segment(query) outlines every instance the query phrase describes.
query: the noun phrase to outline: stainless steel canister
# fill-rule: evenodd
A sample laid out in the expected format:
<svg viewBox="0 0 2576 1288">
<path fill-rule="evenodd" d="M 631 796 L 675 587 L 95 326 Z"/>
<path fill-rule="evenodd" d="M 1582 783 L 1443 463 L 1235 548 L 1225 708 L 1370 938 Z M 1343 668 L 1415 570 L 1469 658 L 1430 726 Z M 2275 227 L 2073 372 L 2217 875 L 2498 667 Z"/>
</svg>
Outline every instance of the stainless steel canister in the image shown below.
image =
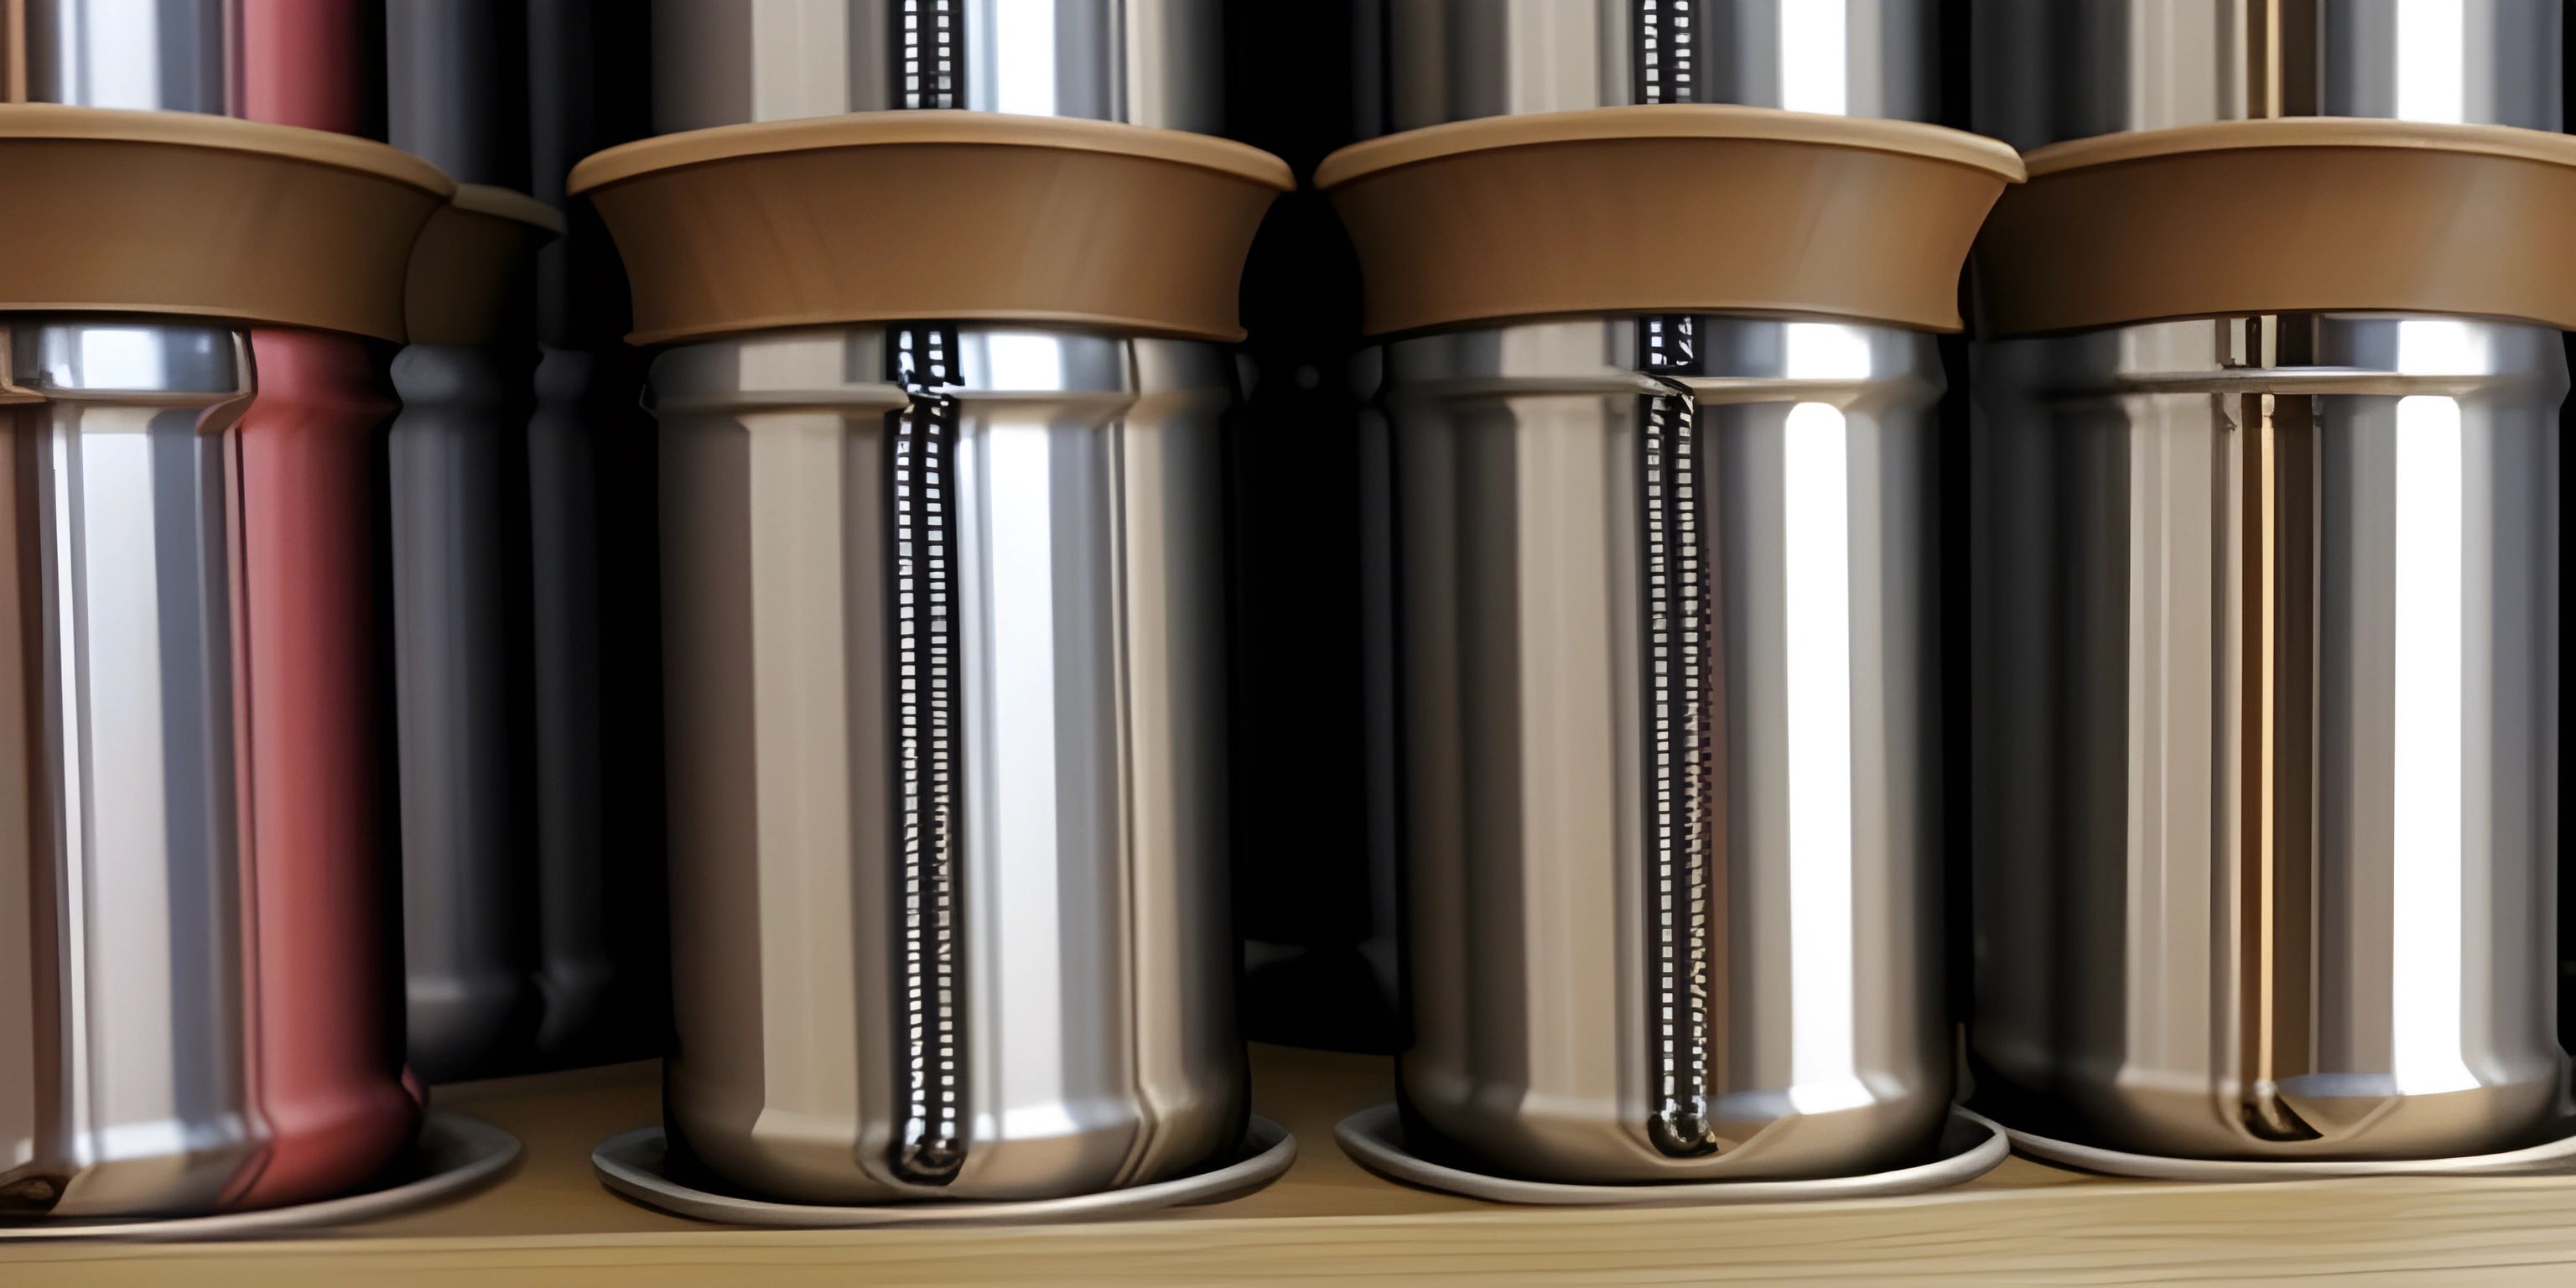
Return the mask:
<svg viewBox="0 0 2576 1288">
<path fill-rule="evenodd" d="M 1921 1160 L 1948 1114 L 1952 1080 L 1941 974 L 1934 412 L 1943 384 L 1932 336 L 1877 326 L 1685 314 L 1534 322 L 1403 339 L 1385 346 L 1374 495 L 1390 590 L 1375 605 L 1395 723 L 1385 756 L 1404 874 L 1412 1040 L 1400 1058 L 1400 1097 L 1413 1137 L 1485 1170 L 1595 1183 L 1854 1174 Z M 1705 4 L 1681 0 L 1515 5 L 1389 0 L 1387 107 L 1399 129 L 1481 116 L 1651 102 L 1723 102 L 1926 120 L 1938 109 L 1932 5 L 1876 2 Z"/>
<path fill-rule="evenodd" d="M 245 975 L 259 927 L 245 919 L 239 795 L 227 431 L 250 400 L 251 368 L 246 331 L 180 322 L 11 319 L 0 325 L 0 529 L 0 785 L 0 952 L 0 1213 L 69 1216 L 197 1212 L 227 1206 L 256 1174 L 268 1133 L 250 1074 L 255 1037 Z"/>
<path fill-rule="evenodd" d="M 2539 326 L 2468 317 L 2285 314 L 2202 318 L 1978 343 L 1971 487 L 1976 981 L 1970 1048 L 1979 1100 L 2027 1127 L 2142 1153 L 2208 1157 L 2407 1158 L 2479 1152 L 2527 1141 L 2559 1115 L 2566 1060 L 2555 1037 L 2558 429 L 2569 374 L 2557 333 Z M 2558 128 L 2559 7 L 2470 0 L 2445 5 L 2321 4 L 2138 3 L 2078 6 L 1979 0 L 1980 127 L 2027 146 L 2103 132 L 2275 115 L 2342 114 Z M 2266 218 L 2256 191 L 2229 218 Z"/>
<path fill-rule="evenodd" d="M 1069 1194 L 1166 1177 L 1236 1143 L 1247 1109 L 1223 860 L 1224 746 L 1217 416 L 1231 395 L 1231 367 L 1216 346 L 1041 330 L 859 327 L 697 344 L 664 353 L 650 372 L 653 406 L 662 423 L 677 1045 L 666 1070 L 666 1118 L 676 1140 L 726 1180 L 803 1201 Z"/>
<path fill-rule="evenodd" d="M 807 1202 L 1023 1198 L 1084 1193 L 1172 1177 L 1237 1145 L 1249 1110 L 1227 882 L 1220 414 L 1234 395 L 1231 360 L 1220 346 L 1087 331 L 924 322 L 782 331 L 674 346 L 653 361 L 649 398 L 661 427 L 675 1048 L 666 1066 L 666 1124 L 677 1152 L 731 1186 Z M 666 3 L 656 5 L 656 120 L 666 130 L 883 108 L 970 107 L 1191 128 L 1213 111 L 1214 3 L 1060 5 L 1001 1 Z"/>
<path fill-rule="evenodd" d="M 534 407 L 535 339 L 526 309 L 533 283 L 521 280 L 513 316 L 449 335 L 415 335 L 391 366 L 403 408 L 388 431 L 388 490 L 409 1062 L 429 1083 L 521 1071 L 531 1065 L 543 1001 L 538 990 L 540 869 L 552 858 L 537 847 L 530 571 L 528 422 Z M 466 182 L 515 191 L 528 185 L 524 8 L 488 0 L 394 0 L 385 13 L 389 140 Z"/>
</svg>

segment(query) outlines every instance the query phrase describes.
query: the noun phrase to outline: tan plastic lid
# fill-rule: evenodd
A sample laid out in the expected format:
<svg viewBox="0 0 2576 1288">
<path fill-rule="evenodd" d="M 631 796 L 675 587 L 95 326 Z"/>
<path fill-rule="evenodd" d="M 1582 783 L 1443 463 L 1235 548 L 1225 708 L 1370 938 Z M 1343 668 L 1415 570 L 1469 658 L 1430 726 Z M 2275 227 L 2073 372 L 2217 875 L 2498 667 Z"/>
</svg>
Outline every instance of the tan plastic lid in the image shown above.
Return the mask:
<svg viewBox="0 0 2576 1288">
<path fill-rule="evenodd" d="M 1237 294 L 1244 256 L 1264 210 L 1293 180 L 1284 162 L 1254 149 L 1207 136 L 1084 120 L 955 111 L 899 111 L 720 127 L 642 140 L 596 154 L 574 167 L 567 189 L 593 198 L 618 245 L 633 287 L 637 345 L 793 326 L 912 319 L 1055 321 L 1190 338 L 1238 340 Z"/>
<path fill-rule="evenodd" d="M 2537 130 L 2347 118 L 2280 118 L 2108 135 L 2040 148 L 2027 157 L 2032 182 L 2001 200 L 1975 250 L 1982 330 L 1998 336 L 2055 332 L 2178 318 L 2271 312 L 2388 311 L 2472 314 L 2576 327 L 2576 138 Z"/>
<path fill-rule="evenodd" d="M 0 311 L 149 313 L 323 329 L 386 339 L 402 339 L 405 276 L 412 247 L 423 226 L 455 187 L 436 167 L 385 145 L 332 133 L 203 115 L 0 103 L 0 171 L 8 190 L 0 202 Z"/>
<path fill-rule="evenodd" d="M 482 344 L 528 328 L 531 322 L 534 253 L 545 243 L 564 233 L 562 214 L 531 196 L 496 186 L 465 184 L 432 216 L 412 251 L 405 300 L 408 340 L 416 344 Z"/>
<path fill-rule="evenodd" d="M 2022 178 L 2020 157 L 1999 141 L 1931 125 L 1725 105 L 1686 104 L 1618 107 L 1458 122 L 1362 142 L 1328 156 L 1315 174 L 1355 240 L 1363 269 L 1364 329 L 1378 335 L 1513 318 L 1627 312 L 1737 312 L 1840 317 L 1934 330 L 1958 330 L 1957 274 L 1981 221 L 2005 186 Z"/>
</svg>

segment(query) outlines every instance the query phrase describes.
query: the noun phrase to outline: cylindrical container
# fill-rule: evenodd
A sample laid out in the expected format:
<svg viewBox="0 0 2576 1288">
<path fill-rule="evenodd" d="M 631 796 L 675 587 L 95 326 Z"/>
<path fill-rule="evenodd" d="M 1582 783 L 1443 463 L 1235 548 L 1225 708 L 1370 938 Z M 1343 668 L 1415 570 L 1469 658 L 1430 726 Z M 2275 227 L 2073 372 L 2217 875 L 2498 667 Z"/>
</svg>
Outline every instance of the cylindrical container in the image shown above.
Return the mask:
<svg viewBox="0 0 2576 1288">
<path fill-rule="evenodd" d="M 382 989 L 392 948 L 365 844 L 334 846 L 331 828 L 365 806 L 326 795 L 327 772 L 278 777 L 295 733 L 328 723 L 332 675 L 364 672 L 365 659 L 270 653 L 315 601 L 295 580 L 338 552 L 283 549 L 275 508 L 311 499 L 264 486 L 257 454 L 299 437 L 300 424 L 256 443 L 241 422 L 256 405 L 249 326 L 280 323 L 288 336 L 398 332 L 401 270 L 413 236 L 449 186 L 433 169 L 374 144 L 184 114 L 0 105 L 0 163 L 14 189 L 0 216 L 0 331 L 6 530 L 13 534 L 0 606 L 0 796 L 13 823 L 0 847 L 0 936 L 17 945 L 0 985 L 0 1205 L 59 1216 L 164 1215 L 270 1206 L 328 1196 L 375 1176 L 411 1136 L 419 1108 L 399 1082 L 398 1022 Z"/>
<path fill-rule="evenodd" d="M 1646 103 L 1738 104 L 1831 115 L 1935 121 L 1941 106 L 1939 0 L 1563 0 L 1499 4 L 1489 0 L 1382 0 L 1384 133 L 1478 118 Z"/>
<path fill-rule="evenodd" d="M 2130 1152 L 2188 1158 L 2415 1159 L 2507 1149 L 2559 1128 L 2566 1063 L 2556 1038 L 2557 412 L 2569 382 L 2556 328 L 2576 319 L 2563 235 L 2576 190 L 2576 146 L 2559 135 L 2557 5 L 2287 5 L 2266 25 L 2233 3 L 2073 6 L 1980 0 L 1979 126 L 2037 150 L 2029 189 L 2005 200 L 1978 251 L 1984 332 L 1977 346 L 1971 487 L 1976 975 L 1969 1050 L 1978 1102 L 2026 1129 Z"/>
<path fill-rule="evenodd" d="M 919 332 L 872 328 L 690 344 L 660 357 L 650 379 L 663 430 L 678 1044 L 666 1080 L 672 1135 L 718 1175 L 792 1198 L 1021 1197 L 1101 1190 L 1169 1176 L 1236 1143 L 1248 1106 L 1231 1013 L 1231 946 L 1223 870 L 1222 562 L 1213 535 L 1220 478 L 1215 419 L 1231 392 L 1224 354 L 1208 344 L 991 327 Z M 933 407 L 908 398 L 900 365 L 928 356 L 948 365 Z"/>
<path fill-rule="evenodd" d="M 382 27 L 385 13 L 379 0 L 223 0 L 239 11 L 238 88 L 230 113 L 251 120 L 326 130 L 379 141 L 387 137 Z"/>
<path fill-rule="evenodd" d="M 255 1173 L 264 1131 L 248 1078 L 252 1050 L 237 812 L 227 430 L 247 399 L 251 375 L 246 335 L 227 326 L 141 320 L 0 323 L 0 529 L 11 535 L 0 575 L 0 818 L 0 938 L 13 946 L 0 963 L 0 1213 L 204 1212 L 229 1205 Z"/>
<path fill-rule="evenodd" d="M 642 13 L 618 0 L 537 0 L 528 11 L 531 193 L 566 215 L 568 233 L 538 250 L 536 407 L 527 429 L 532 647 L 530 720 L 534 731 L 540 1018 L 536 1058 L 546 1065 L 580 1065 L 660 1054 L 668 1024 L 669 964 L 665 896 L 656 440 L 639 405 L 644 362 L 622 339 L 629 324 L 625 277 L 606 231 L 588 204 L 567 202 L 563 178 L 583 155 L 645 134 L 649 121 L 649 32 Z"/>
<path fill-rule="evenodd" d="M 408 346 L 393 360 L 392 379 L 403 404 L 389 431 L 387 462 L 394 605 L 394 668 L 400 773 L 408 1045 L 413 1072 L 432 1083 L 526 1068 L 541 1016 L 537 940 L 540 887 L 533 836 L 530 640 L 527 598 L 526 440 L 535 354 L 530 316 L 534 251 L 563 227 L 551 207 L 508 189 L 467 183 L 432 222 L 415 250 L 407 295 Z"/>
<path fill-rule="evenodd" d="M 562 230 L 558 215 L 518 190 L 528 183 L 524 7 L 483 0 L 398 0 L 387 9 L 388 140 L 461 178 L 458 198 L 424 236 L 412 267 L 409 345 L 393 360 L 392 377 L 403 407 L 390 428 L 386 464 L 393 599 L 393 668 L 399 772 L 409 1059 L 415 1074 L 432 1083 L 518 1071 L 530 1065 L 543 1002 L 538 988 L 540 864 L 536 838 L 527 422 L 534 406 L 533 254 L 537 243 Z"/>
<path fill-rule="evenodd" d="M 662 134 L 739 123 L 890 109 L 947 108 L 1121 122 L 1214 134 L 1222 125 L 1222 7 L 1218 0 L 1083 0 L 1079 4 L 1017 0 L 768 0 L 723 4 L 653 0 L 654 126 Z"/>
<path fill-rule="evenodd" d="M 245 762 L 255 825 L 249 832 L 263 915 L 285 917 L 314 906 L 338 910 L 328 926 L 263 942 L 262 1001 L 268 1013 L 306 1015 L 314 1026 L 302 1040 L 269 1056 L 279 1073 L 344 1104 L 390 1115 L 396 1094 L 417 1114 L 419 1092 L 405 1071 L 390 703 L 382 688 L 382 536 L 378 517 L 381 429 L 396 409 L 386 370 L 398 324 L 368 332 L 263 326 L 252 332 L 260 388 L 237 426 L 243 518 L 237 603 L 244 616 L 241 663 L 249 690 Z M 240 0 L 239 113 L 248 119 L 380 139 L 383 119 L 379 7 L 366 0 Z"/>
<path fill-rule="evenodd" d="M 1954 275 L 1977 220 L 2018 167 L 2005 147 L 1914 122 L 1938 112 L 1934 6 L 1919 3 L 1490 5 L 1389 0 L 1384 60 L 1389 137 L 1336 154 L 1318 173 L 1360 246 L 1368 330 L 1386 336 L 1371 486 L 1384 561 L 1373 682 L 1393 703 L 1385 764 L 1402 862 L 1411 1030 L 1398 1070 L 1409 1145 L 1489 1172 L 1589 1183 L 1852 1175 L 1923 1160 L 1949 1114 L 1951 1053 L 1942 977 L 1935 407 L 1944 386 L 1933 331 L 1957 329 Z M 1886 225 L 1888 202 L 1921 222 L 1907 235 Z M 1908 178 L 1866 173 L 1907 153 Z"/>
<path fill-rule="evenodd" d="M 665 1069 L 665 1122 L 677 1152 L 727 1185 L 804 1202 L 1046 1197 L 1098 1191 L 1177 1176 L 1238 1144 L 1249 1106 L 1227 902 L 1219 415 L 1230 397 L 1235 283 L 1254 224 L 1289 175 L 1274 158 L 1219 140 L 1113 124 L 948 111 L 864 114 L 679 134 L 609 150 L 574 171 L 616 235 L 634 283 L 638 340 L 664 339 L 649 393 L 661 426 L 676 1046 Z"/>
<path fill-rule="evenodd" d="M 1384 410 L 1392 429 L 1396 627 L 1413 1021 L 1399 1081 L 1411 1122 L 1490 1169 L 1602 1182 L 1866 1172 L 1922 1158 L 1949 1111 L 1949 1034 L 1941 991 L 1931 418 L 1942 385 L 1931 336 L 1896 328 L 1693 316 L 1524 323 L 1401 340 L 1387 347 Z M 1668 326 L 1691 342 L 1685 363 L 1657 360 Z"/>
<path fill-rule="evenodd" d="M 0 28 L 16 27 L 14 34 L 0 34 L 0 79 L 17 78 L 18 85 L 0 84 L 0 101 L 55 103 L 134 110 L 166 110 L 237 116 L 241 90 L 232 65 L 240 29 L 235 0 L 16 0 L 0 13 Z"/>
</svg>

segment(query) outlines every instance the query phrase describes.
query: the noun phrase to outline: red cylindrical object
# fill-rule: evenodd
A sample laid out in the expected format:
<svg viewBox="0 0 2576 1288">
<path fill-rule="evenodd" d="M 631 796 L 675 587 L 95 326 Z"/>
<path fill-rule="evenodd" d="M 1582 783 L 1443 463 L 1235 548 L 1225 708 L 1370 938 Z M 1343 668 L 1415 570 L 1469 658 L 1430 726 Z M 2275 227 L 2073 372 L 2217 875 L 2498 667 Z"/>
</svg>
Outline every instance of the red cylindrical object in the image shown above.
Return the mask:
<svg viewBox="0 0 2576 1288">
<path fill-rule="evenodd" d="M 271 1126 L 270 1156 L 237 1201 L 259 1207 L 327 1196 L 359 1184 L 387 1164 L 417 1130 L 423 1105 L 402 1067 L 402 1005 L 385 813 L 388 767 L 374 670 L 377 658 L 375 442 L 395 410 L 383 345 L 348 335 L 265 328 L 253 333 L 258 393 L 235 428 L 237 669 L 246 730 L 241 756 L 245 914 L 258 928 L 249 992 L 253 1099 Z M 380 138 L 382 49 L 371 7 L 358 0 L 243 0 L 241 101 L 246 118 Z"/>
<path fill-rule="evenodd" d="M 380 7 L 347 0 L 242 0 L 240 15 L 241 66 L 240 113 L 248 119 L 382 139 L 384 108 L 381 78 L 382 43 Z"/>
<path fill-rule="evenodd" d="M 381 821 L 383 765 L 376 717 L 373 498 L 373 435 L 395 409 L 377 346 L 351 336 L 265 329 L 253 337 L 259 392 L 237 426 L 238 568 L 236 590 L 241 711 L 246 712 L 243 853 L 251 875 L 243 906 L 258 932 L 249 983 L 253 1098 L 271 1127 L 270 1157 L 240 1201 L 259 1207 L 324 1196 L 360 1183 L 392 1158 L 417 1127 L 421 1106 L 402 1081 L 400 999 L 396 994 Z"/>
</svg>

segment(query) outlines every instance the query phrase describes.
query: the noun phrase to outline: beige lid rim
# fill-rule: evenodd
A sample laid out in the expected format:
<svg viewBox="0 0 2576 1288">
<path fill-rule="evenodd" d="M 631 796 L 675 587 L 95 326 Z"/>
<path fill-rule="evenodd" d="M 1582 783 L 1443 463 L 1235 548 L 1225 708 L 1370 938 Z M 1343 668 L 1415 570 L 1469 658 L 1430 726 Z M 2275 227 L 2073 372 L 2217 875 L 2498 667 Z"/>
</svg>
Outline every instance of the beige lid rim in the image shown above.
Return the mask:
<svg viewBox="0 0 2576 1288">
<path fill-rule="evenodd" d="M 1453 123 L 1356 145 L 1328 157 L 1317 175 L 1350 233 L 1362 266 L 1363 330 L 1377 336 L 1539 317 L 1679 313 L 1825 317 L 1938 331 L 1959 330 L 1958 271 L 1998 193 L 2023 174 L 2018 155 L 1998 141 L 1917 123 L 1813 115 L 1750 107 L 1693 104 L 1623 107 Z"/>
<path fill-rule="evenodd" d="M 552 206 L 530 195 L 501 186 L 478 184 L 458 184 L 449 202 L 450 207 L 464 212 L 491 216 L 527 226 L 553 237 L 560 237 L 566 232 L 567 224 L 563 214 Z"/>
<path fill-rule="evenodd" d="M 1350 145 L 1327 156 L 1314 174 L 1318 188 L 1327 190 L 1366 176 L 1425 161 L 1483 151 L 1604 140 L 1730 139 L 1795 143 L 1876 151 L 1948 161 L 1990 172 L 2014 183 L 2024 178 L 2023 158 L 2001 141 L 1945 127 L 1907 121 L 1816 114 L 1725 104 L 1658 104 L 1484 118 L 1422 128 Z"/>
<path fill-rule="evenodd" d="M 2349 118 L 2282 118 L 2184 127 L 2072 141 L 2031 154 L 2032 182 L 2000 201 L 1975 248 L 1982 331 L 1993 336 L 2048 334 L 2191 317 L 2345 311 L 2433 313 L 2521 319 L 2566 328 L 2576 321 L 2576 139 L 2536 130 Z"/>
<path fill-rule="evenodd" d="M 952 111 L 874 113 L 711 129 L 624 145 L 581 162 L 568 185 L 594 202 L 626 263 L 634 300 L 634 344 L 653 345 L 792 326 L 940 319 L 1055 321 L 1149 334 L 1226 341 L 1241 339 L 1236 297 L 1245 254 L 1263 213 L 1292 178 L 1283 161 L 1224 140 L 1113 123 Z"/>
<path fill-rule="evenodd" d="M 237 324 L 302 327 L 393 340 L 404 337 L 405 272 L 421 228 L 456 188 L 435 166 L 385 145 L 326 132 L 202 115 L 31 104 L 0 104 L 0 302 L 0 310 L 164 315 L 220 319 Z"/>
<path fill-rule="evenodd" d="M 1093 120 L 940 109 L 934 110 L 871 112 L 715 127 L 644 139 L 605 150 L 578 162 L 567 179 L 567 192 L 578 196 L 646 175 L 704 163 L 782 153 L 898 145 L 946 144 L 1086 151 L 1159 160 L 1227 174 L 1284 192 L 1294 188 L 1294 176 L 1283 160 L 1256 149 L 1212 136 Z"/>
<path fill-rule="evenodd" d="M 81 140 L 164 144 L 290 158 L 390 180 L 449 198 L 458 185 L 426 160 L 381 143 L 326 131 L 194 113 L 110 109 L 35 103 L 0 104 L 0 138 Z"/>
<path fill-rule="evenodd" d="M 2343 147 L 2425 150 L 2464 155 L 2484 155 L 2576 167 L 2576 136 L 2506 126 L 2447 124 L 2346 117 L 2286 117 L 2222 122 L 2155 130 L 2122 132 L 2067 141 L 2033 150 L 2024 157 L 2031 179 L 2124 162 L 2199 153 L 2260 149 Z"/>
</svg>

